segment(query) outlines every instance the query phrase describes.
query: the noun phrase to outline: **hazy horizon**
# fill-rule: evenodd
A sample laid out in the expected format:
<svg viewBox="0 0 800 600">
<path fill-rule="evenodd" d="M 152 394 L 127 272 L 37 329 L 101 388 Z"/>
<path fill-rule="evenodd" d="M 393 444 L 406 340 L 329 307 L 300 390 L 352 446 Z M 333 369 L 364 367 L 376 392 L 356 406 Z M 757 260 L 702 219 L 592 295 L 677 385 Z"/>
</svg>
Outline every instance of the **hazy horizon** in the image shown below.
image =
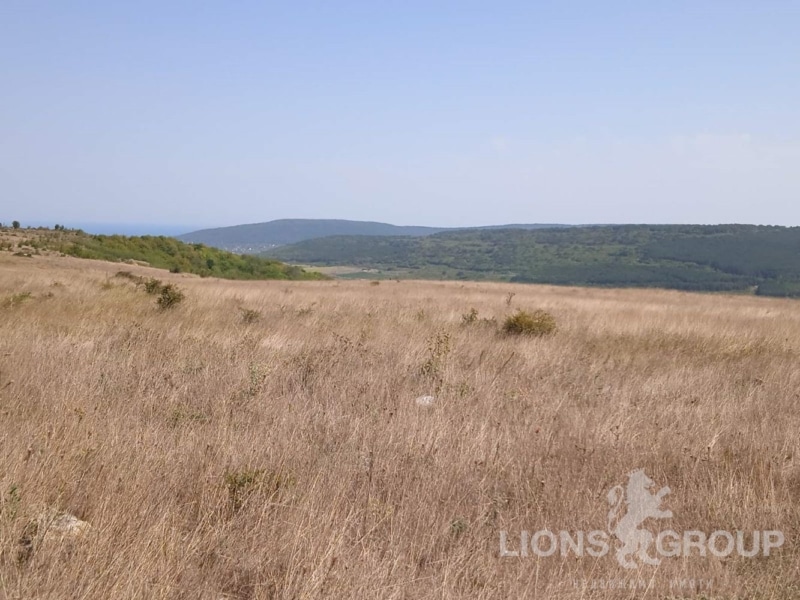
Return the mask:
<svg viewBox="0 0 800 600">
<path fill-rule="evenodd" d="M 44 2 L 6 6 L 0 24 L 0 69 L 5 85 L 0 117 L 0 220 L 34 223 L 73 223 L 180 230 L 263 222 L 284 218 L 337 218 L 397 224 L 458 227 L 512 223 L 736 223 L 800 226 L 800 62 L 800 5 L 782 1 L 767 3 L 674 2 L 668 5 L 576 2 L 545 6 L 516 0 L 492 5 L 409 2 L 394 7 L 372 2 L 266 4 L 252 1 L 200 6 L 182 2 L 166 4 L 145 1 L 137 4 Z"/>
<path fill-rule="evenodd" d="M 267 222 L 263 221 L 251 223 L 236 223 L 229 225 L 186 225 L 176 224 L 172 225 L 139 223 L 111 223 L 71 222 L 67 221 L 59 224 L 71 229 L 79 229 L 91 234 L 136 236 L 145 235 L 151 235 L 178 236 L 202 230 L 241 225 L 251 225 Z M 507 225 L 537 224 L 557 226 L 561 225 L 572 226 L 608 226 L 641 225 L 754 225 L 797 227 L 767 223 L 657 223 L 653 222 L 643 223 L 545 223 L 499 222 L 497 223 L 480 223 L 456 226 L 446 225 L 422 225 L 415 223 L 385 223 L 390 225 L 405 226 L 419 226 L 449 228 L 456 228 L 489 227 Z M 52 228 L 56 223 L 35 220 L 28 222 L 20 221 L 22 227 L 43 227 Z M 383 222 L 366 219 L 364 221 L 383 223 Z M 9 222 L 5 221 L 0 222 L 7 226 Z M 363 221 L 358 219 L 353 221 Z"/>
</svg>

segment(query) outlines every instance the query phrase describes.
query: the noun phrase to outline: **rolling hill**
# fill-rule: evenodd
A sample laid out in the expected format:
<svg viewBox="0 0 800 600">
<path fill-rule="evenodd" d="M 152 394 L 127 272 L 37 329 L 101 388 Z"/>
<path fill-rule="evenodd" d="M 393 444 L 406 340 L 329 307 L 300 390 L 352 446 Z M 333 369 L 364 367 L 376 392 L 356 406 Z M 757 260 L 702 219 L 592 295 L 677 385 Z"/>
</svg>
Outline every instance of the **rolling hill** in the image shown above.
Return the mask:
<svg viewBox="0 0 800 600">
<path fill-rule="evenodd" d="M 356 236 L 382 236 L 393 237 L 398 236 L 419 237 L 447 231 L 453 231 L 457 228 L 414 226 L 398 226 L 385 223 L 332 219 L 282 219 L 267 222 L 201 230 L 177 236 L 179 240 L 191 243 L 201 243 L 235 252 L 248 253 L 257 253 L 273 247 L 297 243 L 307 240 L 337 235 Z M 549 227 L 565 227 L 561 225 L 526 224 L 479 227 L 480 229 L 507 228 L 531 229 Z"/>
<path fill-rule="evenodd" d="M 469 230 L 443 232 L 423 237 L 337 236 L 311 240 L 273 249 L 266 254 L 271 257 L 309 265 L 350 265 L 371 271 L 360 275 L 373 277 L 491 280 L 555 284 L 626 287 L 657 287 L 688 290 L 753 292 L 764 295 L 800 296 L 800 228 L 740 225 L 701 226 L 683 225 L 626 225 L 543 229 Z"/>
</svg>

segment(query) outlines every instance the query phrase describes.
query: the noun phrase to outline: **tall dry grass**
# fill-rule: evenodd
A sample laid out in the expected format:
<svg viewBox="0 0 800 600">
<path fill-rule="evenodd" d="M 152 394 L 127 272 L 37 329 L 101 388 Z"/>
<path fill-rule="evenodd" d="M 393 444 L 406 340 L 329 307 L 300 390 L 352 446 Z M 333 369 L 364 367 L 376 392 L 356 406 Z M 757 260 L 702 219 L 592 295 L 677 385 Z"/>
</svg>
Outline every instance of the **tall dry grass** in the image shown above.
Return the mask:
<svg viewBox="0 0 800 600">
<path fill-rule="evenodd" d="M 121 267 L 178 284 L 188 297 L 177 308 L 164 310 L 130 282 L 113 276 L 120 265 L 47 257 L 22 258 L 0 255 L 0 598 L 664 598 L 675 596 L 790 599 L 800 597 L 800 437 L 800 304 L 785 300 L 654 291 L 620 291 L 493 284 L 417 282 L 235 282 L 207 280 L 127 266 Z M 501 558 L 499 532 L 603 529 L 607 515 L 606 491 L 639 466 L 672 492 L 664 502 L 675 514 L 656 528 L 712 530 L 782 530 L 787 542 L 767 559 L 681 557 L 627 572 L 610 555 L 603 558 Z M 42 543 L 24 560 L 17 550 L 27 524 L 46 508 L 70 512 L 93 525 L 83 538 Z M 503 336 L 495 325 L 518 308 L 551 312 L 558 322 L 557 334 L 538 338 Z M 648 587 L 635 590 L 582 589 L 582 582 L 636 581 Z M 670 589 L 671 581 L 697 578 L 696 588 Z M 414 403 L 422 394 L 436 397 L 430 408 Z M 472 307 L 479 318 L 463 322 Z"/>
</svg>

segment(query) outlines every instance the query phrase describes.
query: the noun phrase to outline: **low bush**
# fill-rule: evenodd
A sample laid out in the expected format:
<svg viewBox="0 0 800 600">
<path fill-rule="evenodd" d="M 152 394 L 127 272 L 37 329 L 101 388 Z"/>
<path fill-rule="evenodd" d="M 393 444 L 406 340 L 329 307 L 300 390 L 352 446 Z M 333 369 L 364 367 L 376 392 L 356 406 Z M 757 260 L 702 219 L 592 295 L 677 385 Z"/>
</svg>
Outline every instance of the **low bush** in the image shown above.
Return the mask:
<svg viewBox="0 0 800 600">
<path fill-rule="evenodd" d="M 129 271 L 118 271 L 115 275 L 115 277 L 120 278 L 126 279 L 136 284 L 136 285 L 140 285 L 144 284 L 144 278 L 140 276 L 134 274 Z"/>
<path fill-rule="evenodd" d="M 519 309 L 514 315 L 507 317 L 503 325 L 503 332 L 512 335 L 520 335 L 543 336 L 553 334 L 557 328 L 555 318 L 548 312 L 541 310 L 536 310 L 532 314 Z"/>
<path fill-rule="evenodd" d="M 159 296 L 157 300 L 158 306 L 162 309 L 168 309 L 176 306 L 184 300 L 185 296 L 183 292 L 173 284 L 166 284 L 161 286 Z"/>
<path fill-rule="evenodd" d="M 467 325 L 475 323 L 478 319 L 478 311 L 473 306 L 468 313 L 462 314 L 462 324 Z"/>
<path fill-rule="evenodd" d="M 164 285 L 159 279 L 151 278 L 143 283 L 146 292 L 153 295 L 161 293 Z"/>
<path fill-rule="evenodd" d="M 241 316 L 243 324 L 251 324 L 255 323 L 260 320 L 262 314 L 258 311 L 253 309 L 241 308 Z"/>
<path fill-rule="evenodd" d="M 22 293 L 13 294 L 5 298 L 2 303 L 2 306 L 6 308 L 13 308 L 18 306 L 31 299 L 33 295 L 29 292 L 20 292 Z"/>
</svg>

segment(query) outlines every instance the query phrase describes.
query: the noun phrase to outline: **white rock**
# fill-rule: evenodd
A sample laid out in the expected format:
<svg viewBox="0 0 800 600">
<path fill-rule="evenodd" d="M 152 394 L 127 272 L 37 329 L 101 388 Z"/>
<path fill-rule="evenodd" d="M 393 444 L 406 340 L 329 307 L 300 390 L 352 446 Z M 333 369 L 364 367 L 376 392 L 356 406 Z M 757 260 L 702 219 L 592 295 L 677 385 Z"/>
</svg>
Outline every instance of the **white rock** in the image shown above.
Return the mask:
<svg viewBox="0 0 800 600">
<path fill-rule="evenodd" d="M 66 537 L 78 537 L 85 533 L 91 527 L 88 522 L 79 519 L 73 515 L 68 513 L 50 513 L 41 517 L 39 522 L 44 531 L 45 535 L 60 535 Z"/>
<path fill-rule="evenodd" d="M 427 395 L 416 398 L 415 403 L 419 406 L 424 407 L 428 407 L 433 405 L 436 399 L 432 396 Z"/>
<path fill-rule="evenodd" d="M 23 562 L 28 560 L 39 547 L 59 540 L 63 541 L 80 538 L 92 527 L 88 522 L 79 519 L 72 514 L 59 512 L 52 509 L 47 509 L 40 514 L 38 518 L 29 522 L 19 542 L 18 560 Z"/>
</svg>

